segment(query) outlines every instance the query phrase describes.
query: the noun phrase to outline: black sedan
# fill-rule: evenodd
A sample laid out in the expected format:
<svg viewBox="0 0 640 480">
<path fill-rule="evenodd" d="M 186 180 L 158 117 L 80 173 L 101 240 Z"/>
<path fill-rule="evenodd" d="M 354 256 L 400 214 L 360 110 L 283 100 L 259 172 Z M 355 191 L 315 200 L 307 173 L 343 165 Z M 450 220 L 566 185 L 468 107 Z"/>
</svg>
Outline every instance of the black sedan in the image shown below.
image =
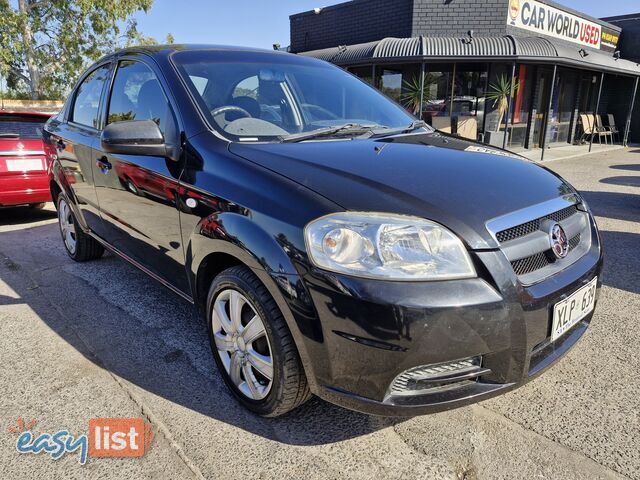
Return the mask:
<svg viewBox="0 0 640 480">
<path fill-rule="evenodd" d="M 364 82 L 325 62 L 284 53 L 235 48 L 172 45 L 128 49 L 103 58 L 83 74 L 61 113 L 47 122 L 45 137 L 51 155 L 50 188 L 56 202 L 64 247 L 74 261 L 97 259 L 108 248 L 199 308 L 208 326 L 212 350 L 219 369 L 230 389 L 247 408 L 264 416 L 279 416 L 301 405 L 313 394 L 348 408 L 383 415 L 412 415 L 447 409 L 483 399 L 520 385 L 555 361 L 577 341 L 590 323 L 599 291 L 602 256 L 598 231 L 586 203 L 568 183 L 548 170 L 506 152 L 435 132 Z"/>
</svg>

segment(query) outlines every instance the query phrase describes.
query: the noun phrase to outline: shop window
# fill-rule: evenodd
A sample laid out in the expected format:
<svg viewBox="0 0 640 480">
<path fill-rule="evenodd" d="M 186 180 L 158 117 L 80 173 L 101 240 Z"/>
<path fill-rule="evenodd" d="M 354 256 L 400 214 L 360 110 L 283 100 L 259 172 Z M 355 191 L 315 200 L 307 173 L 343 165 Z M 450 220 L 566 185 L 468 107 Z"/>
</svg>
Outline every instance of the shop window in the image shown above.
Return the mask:
<svg viewBox="0 0 640 480">
<path fill-rule="evenodd" d="M 485 142 L 492 145 L 502 147 L 505 137 L 508 101 L 510 92 L 513 88 L 512 79 L 512 65 L 506 64 L 492 64 L 490 70 L 486 92 L 485 103 L 485 114 L 483 132 L 483 137 Z"/>
<path fill-rule="evenodd" d="M 576 106 L 577 82 L 577 73 L 573 71 L 562 69 L 558 69 L 555 81 L 550 113 L 548 137 L 547 143 L 568 143 L 571 137 L 572 120 Z"/>
<path fill-rule="evenodd" d="M 519 65 L 516 70 L 514 94 L 509 127 L 508 148 L 517 150 L 525 147 L 527 143 L 528 128 L 531 112 L 533 89 L 535 81 L 535 67 L 530 65 Z"/>
<path fill-rule="evenodd" d="M 415 115 L 419 115 L 422 95 L 420 91 L 421 85 L 420 76 L 421 72 L 421 68 L 420 64 L 405 64 L 407 65 L 379 66 L 376 67 L 376 87 L 385 94 L 404 107 L 406 110 Z"/>
<path fill-rule="evenodd" d="M 433 125 L 433 117 L 451 117 L 451 92 L 452 86 L 453 64 L 434 64 L 426 66 L 425 85 L 425 95 L 422 110 L 422 118 L 429 123 Z"/>
<path fill-rule="evenodd" d="M 348 67 L 348 71 L 367 83 L 373 86 L 373 68 L 370 64 L 369 66 L 357 67 Z"/>
<path fill-rule="evenodd" d="M 453 92 L 450 109 L 456 128 L 456 134 L 474 140 L 478 139 L 478 133 L 484 122 L 484 116 L 488 75 L 488 64 L 476 63 L 474 64 L 456 64 L 454 71 L 452 86 Z"/>
</svg>

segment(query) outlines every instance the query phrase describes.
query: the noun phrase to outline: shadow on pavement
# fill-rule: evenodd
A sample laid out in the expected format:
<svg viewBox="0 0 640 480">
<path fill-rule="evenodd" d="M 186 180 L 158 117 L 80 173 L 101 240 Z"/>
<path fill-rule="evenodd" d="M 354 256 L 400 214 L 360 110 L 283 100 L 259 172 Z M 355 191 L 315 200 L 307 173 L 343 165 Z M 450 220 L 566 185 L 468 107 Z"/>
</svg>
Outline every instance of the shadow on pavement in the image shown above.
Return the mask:
<svg viewBox="0 0 640 480">
<path fill-rule="evenodd" d="M 48 210 L 36 209 L 26 206 L 22 207 L 14 207 L 0 208 L 0 225 L 5 225 L 9 224 L 14 225 L 18 225 L 35 222 L 52 219 L 56 217 L 56 211 Z"/>
<path fill-rule="evenodd" d="M 243 409 L 226 388 L 213 360 L 204 323 L 192 306 L 122 260 L 109 255 L 99 261 L 75 264 L 64 255 L 47 261 L 46 252 L 27 252 L 32 263 L 24 265 L 17 259 L 6 259 L 0 268 L 27 276 L 27 282 L 8 274 L 1 277 L 21 299 L 0 296 L 0 305 L 26 301 L 44 323 L 92 362 L 150 393 L 207 416 L 272 440 L 294 445 L 313 445 L 333 443 L 364 435 L 400 422 L 402 419 L 376 417 L 349 411 L 315 398 L 286 416 L 274 419 L 263 419 Z M 58 236 L 57 225 L 46 225 L 30 229 L 30 235 L 38 235 L 50 243 Z M 3 245 L 13 245 L 21 239 L 19 231 L 3 233 Z M 150 405 L 156 411 L 170 407 L 161 402 L 155 403 L 151 398 Z M 64 295 L 65 291 L 73 291 L 73 295 Z M 46 269 L 45 261 L 53 266 Z"/>
<path fill-rule="evenodd" d="M 605 252 L 604 285 L 633 293 L 640 294 L 640 278 L 638 274 L 640 271 L 640 255 L 636 254 L 640 251 L 640 234 L 626 232 L 610 231 L 600 231 Z"/>
<path fill-rule="evenodd" d="M 619 165 L 613 165 L 609 167 L 609 168 L 617 170 L 640 171 L 640 164 L 621 164 Z"/>
<path fill-rule="evenodd" d="M 601 179 L 600 183 L 625 186 L 640 187 L 640 176 L 616 176 L 614 177 L 610 177 Z"/>
<path fill-rule="evenodd" d="M 580 191 L 586 200 L 593 213 L 597 216 L 629 221 L 640 221 L 640 195 L 627 193 L 606 191 Z"/>
<path fill-rule="evenodd" d="M 640 293 L 640 278 L 638 274 L 640 270 L 640 246 L 640 234 L 629 232 L 624 232 L 608 230 L 600 230 L 605 256 L 604 284 L 608 286 L 633 293 Z M 617 192 L 580 191 L 587 201 L 594 214 L 599 217 L 635 222 L 640 222 L 640 195 Z"/>
</svg>

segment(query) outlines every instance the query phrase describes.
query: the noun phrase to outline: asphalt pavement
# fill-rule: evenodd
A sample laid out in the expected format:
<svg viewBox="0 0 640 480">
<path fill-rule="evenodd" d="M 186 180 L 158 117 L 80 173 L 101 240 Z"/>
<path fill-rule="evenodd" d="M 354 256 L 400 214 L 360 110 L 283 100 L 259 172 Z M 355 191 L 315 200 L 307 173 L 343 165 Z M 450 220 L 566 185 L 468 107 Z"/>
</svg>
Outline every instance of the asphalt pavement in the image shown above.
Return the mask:
<svg viewBox="0 0 640 480">
<path fill-rule="evenodd" d="M 640 148 L 623 150 L 546 163 L 582 191 L 596 215 L 607 252 L 603 291 L 591 327 L 575 348 L 551 370 L 514 392 L 470 407 L 409 419 L 389 419 L 354 413 L 315 399 L 285 417 L 265 420 L 243 410 L 225 389 L 211 355 L 204 325 L 191 306 L 120 259 L 108 254 L 98 261 L 77 265 L 65 255 L 52 206 L 42 212 L 26 209 L 0 210 L 0 465 L 0 478 L 15 479 L 48 478 L 137 478 L 376 479 L 575 479 L 620 478 L 640 479 L 640 246 Z M 74 452 L 54 461 L 47 454 L 19 454 L 15 448 L 17 433 L 7 431 L 20 419 L 37 421 L 33 433 L 67 431 L 78 435 L 87 432 L 90 417 L 144 417 L 155 433 L 151 449 L 141 458 L 91 458 L 82 466 Z"/>
</svg>

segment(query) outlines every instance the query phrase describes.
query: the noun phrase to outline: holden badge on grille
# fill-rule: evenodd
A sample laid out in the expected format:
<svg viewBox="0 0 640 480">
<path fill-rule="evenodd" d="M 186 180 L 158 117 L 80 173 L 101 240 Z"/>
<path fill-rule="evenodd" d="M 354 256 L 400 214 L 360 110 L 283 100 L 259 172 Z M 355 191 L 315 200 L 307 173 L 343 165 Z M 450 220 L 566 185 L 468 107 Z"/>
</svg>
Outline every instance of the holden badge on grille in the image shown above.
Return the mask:
<svg viewBox="0 0 640 480">
<path fill-rule="evenodd" d="M 556 257 L 560 259 L 564 258 L 568 254 L 569 248 L 569 242 L 566 234 L 562 227 L 557 222 L 551 226 L 549 233 L 551 248 Z"/>
</svg>

